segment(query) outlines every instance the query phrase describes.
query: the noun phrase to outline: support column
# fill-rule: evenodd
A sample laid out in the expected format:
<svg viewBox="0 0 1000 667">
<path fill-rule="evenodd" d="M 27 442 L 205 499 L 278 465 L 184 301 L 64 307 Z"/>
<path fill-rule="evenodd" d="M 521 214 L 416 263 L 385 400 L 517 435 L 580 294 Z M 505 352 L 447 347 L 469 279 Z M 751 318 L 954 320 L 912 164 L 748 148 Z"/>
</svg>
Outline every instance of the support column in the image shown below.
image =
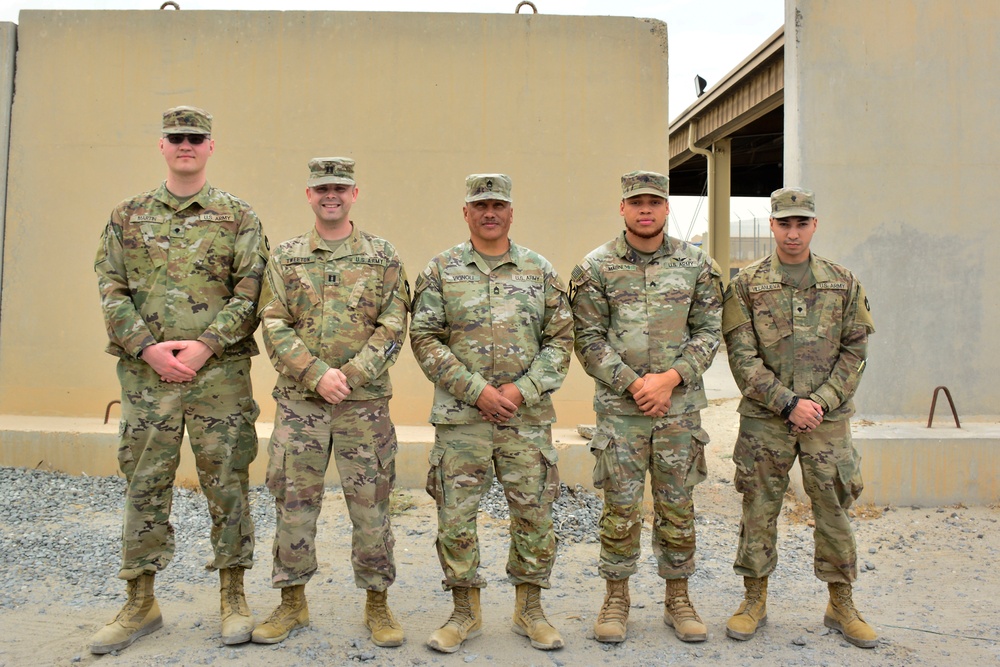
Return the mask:
<svg viewBox="0 0 1000 667">
<path fill-rule="evenodd" d="M 709 238 L 709 251 L 722 270 L 723 283 L 728 284 L 730 277 L 730 221 L 731 213 L 730 206 L 731 184 L 731 138 L 717 140 L 713 145 L 713 167 L 709 172 L 708 194 L 709 206 L 708 212 Z"/>
</svg>

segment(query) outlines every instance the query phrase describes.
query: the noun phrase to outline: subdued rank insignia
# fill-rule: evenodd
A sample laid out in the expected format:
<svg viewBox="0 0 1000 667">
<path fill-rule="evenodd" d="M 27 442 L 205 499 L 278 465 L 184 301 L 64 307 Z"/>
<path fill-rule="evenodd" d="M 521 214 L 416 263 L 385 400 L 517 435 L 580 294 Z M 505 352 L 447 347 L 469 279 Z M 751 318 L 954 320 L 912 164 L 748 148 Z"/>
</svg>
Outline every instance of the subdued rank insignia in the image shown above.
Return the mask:
<svg viewBox="0 0 1000 667">
<path fill-rule="evenodd" d="M 493 189 L 493 183 L 492 179 L 488 179 L 486 182 L 486 186 L 488 190 L 492 191 Z"/>
<path fill-rule="evenodd" d="M 404 286 L 407 297 L 407 301 L 412 301 L 412 298 L 410 286 L 408 280 L 404 280 Z"/>
<path fill-rule="evenodd" d="M 868 299 L 865 295 L 864 302 L 864 304 L 867 311 L 871 312 L 870 304 Z"/>
<path fill-rule="evenodd" d="M 326 274 L 326 284 L 330 285 L 334 285 L 339 284 L 339 274 Z"/>
<path fill-rule="evenodd" d="M 494 286 L 494 290 L 493 291 L 494 295 L 499 295 L 500 293 L 499 286 Z"/>
</svg>

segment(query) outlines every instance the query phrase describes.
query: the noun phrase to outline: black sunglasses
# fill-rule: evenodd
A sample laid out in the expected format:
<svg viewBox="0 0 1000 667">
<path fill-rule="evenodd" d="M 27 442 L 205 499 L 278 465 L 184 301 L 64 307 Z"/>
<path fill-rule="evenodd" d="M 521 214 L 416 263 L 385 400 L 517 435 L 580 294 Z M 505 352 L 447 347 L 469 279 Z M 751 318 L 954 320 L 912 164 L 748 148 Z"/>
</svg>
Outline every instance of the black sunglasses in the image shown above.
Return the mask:
<svg viewBox="0 0 1000 667">
<path fill-rule="evenodd" d="M 201 134 L 169 134 L 165 137 L 171 144 L 178 145 L 182 144 L 186 138 L 191 145 L 200 145 L 210 136 Z"/>
</svg>

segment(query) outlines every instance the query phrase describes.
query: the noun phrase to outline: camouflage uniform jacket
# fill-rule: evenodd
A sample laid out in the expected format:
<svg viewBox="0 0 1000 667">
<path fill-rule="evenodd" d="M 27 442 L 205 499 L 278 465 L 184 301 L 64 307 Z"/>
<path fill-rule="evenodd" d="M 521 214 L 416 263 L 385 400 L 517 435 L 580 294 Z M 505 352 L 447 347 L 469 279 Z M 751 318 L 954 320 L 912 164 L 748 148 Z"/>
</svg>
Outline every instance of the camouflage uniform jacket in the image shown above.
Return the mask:
<svg viewBox="0 0 1000 667">
<path fill-rule="evenodd" d="M 248 203 L 207 184 L 181 208 L 164 183 L 157 189 L 120 203 L 112 212 L 95 259 L 109 343 L 105 351 L 125 359 L 136 359 L 144 348 L 158 342 L 177 340 L 199 340 L 213 350 L 215 359 L 235 360 L 257 355 L 258 349 L 252 335 L 258 324 L 256 308 L 266 261 L 261 223 Z"/>
<path fill-rule="evenodd" d="M 649 262 L 645 263 L 627 242 L 623 231 L 619 237 L 594 250 L 574 270 L 571 279 L 576 332 L 576 352 L 584 368 L 597 381 L 593 407 L 598 414 L 637 416 L 643 413 L 626 390 L 636 379 L 646 374 L 677 370 L 682 381 L 673 391 L 668 416 L 686 414 L 708 406 L 701 377 L 711 363 L 719 346 L 722 296 L 719 268 L 701 248 L 668 236 Z"/>
<path fill-rule="evenodd" d="M 849 270 L 812 253 L 810 257 L 811 278 L 807 286 L 797 289 L 784 271 L 775 253 L 744 268 L 727 287 L 724 304 L 723 329 L 733 375 L 744 396 L 737 411 L 744 416 L 760 418 L 774 417 L 795 396 L 812 399 L 823 406 L 828 420 L 846 419 L 854 413 L 853 399 L 865 364 L 868 335 L 875 331 L 864 289 Z"/>
<path fill-rule="evenodd" d="M 261 300 L 262 333 L 267 351 L 279 375 L 273 394 L 276 399 L 302 400 L 322 397 L 314 390 L 323 375 L 332 368 L 341 369 L 352 390 L 346 400 L 367 400 L 392 396 L 392 388 L 387 370 L 395 362 L 405 337 L 409 307 L 409 287 L 403 267 L 394 247 L 388 241 L 359 230 L 355 224 L 351 236 L 334 252 L 327 250 L 315 228 L 276 247 L 271 256 Z"/>
<path fill-rule="evenodd" d="M 546 258 L 513 243 L 501 263 L 492 270 L 467 241 L 434 258 L 416 280 L 411 345 L 425 375 L 436 385 L 430 422 L 436 424 L 469 424 L 483 421 L 474 404 L 486 385 L 516 384 L 525 401 L 509 424 L 546 424 L 556 421 L 550 394 L 560 387 L 568 370 L 573 341 L 572 317 L 565 288 Z"/>
</svg>

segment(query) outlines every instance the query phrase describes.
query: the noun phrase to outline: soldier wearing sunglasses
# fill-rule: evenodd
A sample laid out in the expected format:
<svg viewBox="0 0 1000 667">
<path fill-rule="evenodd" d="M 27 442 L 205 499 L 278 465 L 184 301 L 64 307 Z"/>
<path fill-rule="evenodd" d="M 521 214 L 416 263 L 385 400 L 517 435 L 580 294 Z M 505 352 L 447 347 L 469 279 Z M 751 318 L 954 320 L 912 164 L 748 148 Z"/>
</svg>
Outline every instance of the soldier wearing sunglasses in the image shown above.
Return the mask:
<svg viewBox="0 0 1000 667">
<path fill-rule="evenodd" d="M 127 482 L 122 535 L 122 562 L 118 576 L 127 582 L 127 601 L 116 617 L 91 638 L 90 652 L 100 654 L 123 649 L 139 638 L 160 628 L 163 622 L 153 589 L 155 575 L 169 564 L 174 552 L 173 529 L 169 522 L 173 485 L 183 433 L 186 427 L 209 510 L 214 558 L 209 567 L 220 572 L 222 640 L 226 645 L 249 641 L 255 623 L 243 594 L 243 571 L 252 566 L 254 531 L 248 504 L 248 467 L 258 451 L 254 422 L 259 411 L 250 391 L 250 357 L 259 352 L 252 336 L 258 324 L 256 311 L 266 259 L 266 245 L 259 220 L 247 203 L 207 183 L 206 165 L 215 148 L 211 135 L 212 116 L 199 108 L 184 106 L 164 111 L 159 148 L 168 166 L 167 179 L 156 189 L 124 201 L 114 209 L 105 227 L 95 262 L 109 343 L 106 351 L 119 358 L 117 372 L 122 388 L 119 463 Z"/>
</svg>

